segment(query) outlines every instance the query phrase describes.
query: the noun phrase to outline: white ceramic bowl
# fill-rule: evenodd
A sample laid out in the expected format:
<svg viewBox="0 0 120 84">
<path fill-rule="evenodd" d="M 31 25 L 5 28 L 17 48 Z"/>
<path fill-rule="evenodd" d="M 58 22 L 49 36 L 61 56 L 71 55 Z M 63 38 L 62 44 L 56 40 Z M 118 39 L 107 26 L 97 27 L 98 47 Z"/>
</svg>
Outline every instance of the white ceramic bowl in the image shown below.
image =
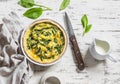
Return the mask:
<svg viewBox="0 0 120 84">
<path fill-rule="evenodd" d="M 29 61 L 35 64 L 42 66 L 47 66 L 52 65 L 58 62 L 61 58 L 66 50 L 67 44 L 67 36 L 65 31 L 61 25 L 54 21 L 49 19 L 40 19 L 42 20 L 38 20 L 29 25 L 27 28 L 26 27 L 22 33 L 21 38 L 21 48 L 23 52 L 23 53 L 27 58 Z M 62 52 L 59 56 L 59 58 L 54 61 L 50 63 L 41 63 L 36 61 L 31 58 L 30 57 L 26 52 L 24 48 L 23 41 L 24 36 L 27 30 L 28 29 L 32 27 L 36 24 L 41 23 L 42 22 L 48 22 L 53 24 L 57 26 L 62 32 L 65 40 L 65 44 Z"/>
<path fill-rule="evenodd" d="M 51 72 L 53 73 L 47 73 L 42 76 L 40 80 L 40 84 L 62 84 L 61 78 L 58 74 Z"/>
</svg>

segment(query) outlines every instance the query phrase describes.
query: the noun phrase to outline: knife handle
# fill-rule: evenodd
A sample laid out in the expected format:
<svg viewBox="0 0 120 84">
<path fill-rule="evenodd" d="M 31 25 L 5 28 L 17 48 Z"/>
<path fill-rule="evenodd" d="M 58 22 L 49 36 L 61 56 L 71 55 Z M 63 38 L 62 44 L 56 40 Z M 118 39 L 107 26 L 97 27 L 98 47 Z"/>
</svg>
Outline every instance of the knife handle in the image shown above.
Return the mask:
<svg viewBox="0 0 120 84">
<path fill-rule="evenodd" d="M 78 46 L 77 40 L 76 40 L 75 36 L 71 36 L 70 39 L 70 40 L 72 44 L 73 51 L 75 55 L 76 59 L 78 63 L 78 69 L 83 70 L 85 68 L 82 56 L 80 50 Z"/>
</svg>

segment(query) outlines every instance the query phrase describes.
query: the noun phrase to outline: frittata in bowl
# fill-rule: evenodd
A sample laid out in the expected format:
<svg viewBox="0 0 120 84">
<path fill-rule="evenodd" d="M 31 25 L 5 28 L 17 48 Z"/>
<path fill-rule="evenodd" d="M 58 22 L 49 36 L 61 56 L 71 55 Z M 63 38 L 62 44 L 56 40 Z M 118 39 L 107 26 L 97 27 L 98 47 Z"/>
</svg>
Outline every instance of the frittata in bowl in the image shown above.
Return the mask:
<svg viewBox="0 0 120 84">
<path fill-rule="evenodd" d="M 36 64 L 41 65 L 50 65 L 55 63 L 60 57 L 61 59 L 61 57 L 65 51 L 67 43 L 66 34 L 63 28 L 56 22 L 52 20 L 46 19 L 42 19 L 44 20 L 39 20 L 33 23 L 26 29 L 25 30 L 23 33 L 22 37 L 21 42 L 22 49 L 25 55 L 29 60 Z"/>
</svg>

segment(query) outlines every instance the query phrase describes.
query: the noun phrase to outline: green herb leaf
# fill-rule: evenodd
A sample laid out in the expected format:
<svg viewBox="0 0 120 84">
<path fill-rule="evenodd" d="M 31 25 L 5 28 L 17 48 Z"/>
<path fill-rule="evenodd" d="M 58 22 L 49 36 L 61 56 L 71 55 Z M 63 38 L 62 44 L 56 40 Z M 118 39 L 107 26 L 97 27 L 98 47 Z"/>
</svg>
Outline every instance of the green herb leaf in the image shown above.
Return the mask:
<svg viewBox="0 0 120 84">
<path fill-rule="evenodd" d="M 88 24 L 88 19 L 86 15 L 83 15 L 82 20 L 81 18 L 81 22 L 84 29 Z"/>
<path fill-rule="evenodd" d="M 90 31 L 90 30 L 92 26 L 91 24 L 88 24 L 88 19 L 86 15 L 87 14 L 84 14 L 81 19 L 81 22 L 84 29 L 83 34 L 83 36 Z"/>
<path fill-rule="evenodd" d="M 87 25 L 83 33 L 83 36 L 90 31 L 90 30 L 92 26 L 91 24 L 89 25 Z"/>
<path fill-rule="evenodd" d="M 60 7 L 60 10 L 63 10 L 69 5 L 70 1 L 71 0 L 63 0 L 63 1 Z"/>
<path fill-rule="evenodd" d="M 88 24 L 85 30 L 85 33 L 89 32 L 92 26 L 91 24 L 89 26 Z"/>
<path fill-rule="evenodd" d="M 43 10 L 42 8 L 32 8 L 28 10 L 23 14 L 23 15 L 27 17 L 32 19 L 36 19 L 42 14 Z"/>
<path fill-rule="evenodd" d="M 23 7 L 28 8 L 33 7 L 35 2 L 33 1 L 35 0 L 21 0 L 17 3 Z"/>
</svg>

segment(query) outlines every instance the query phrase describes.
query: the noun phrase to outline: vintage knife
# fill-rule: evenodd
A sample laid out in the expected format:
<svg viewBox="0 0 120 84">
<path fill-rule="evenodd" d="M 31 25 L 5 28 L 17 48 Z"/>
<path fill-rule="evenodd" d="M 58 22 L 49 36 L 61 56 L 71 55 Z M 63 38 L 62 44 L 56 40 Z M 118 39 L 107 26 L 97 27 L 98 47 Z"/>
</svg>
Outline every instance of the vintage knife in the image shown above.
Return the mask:
<svg viewBox="0 0 120 84">
<path fill-rule="evenodd" d="M 72 45 L 72 48 L 76 59 L 78 64 L 78 68 L 79 70 L 83 70 L 85 68 L 83 60 L 81 54 L 80 49 L 79 49 L 77 41 L 73 30 L 72 25 L 69 18 L 67 13 L 65 11 L 65 16 L 66 24 L 68 31 L 69 39 Z"/>
</svg>

